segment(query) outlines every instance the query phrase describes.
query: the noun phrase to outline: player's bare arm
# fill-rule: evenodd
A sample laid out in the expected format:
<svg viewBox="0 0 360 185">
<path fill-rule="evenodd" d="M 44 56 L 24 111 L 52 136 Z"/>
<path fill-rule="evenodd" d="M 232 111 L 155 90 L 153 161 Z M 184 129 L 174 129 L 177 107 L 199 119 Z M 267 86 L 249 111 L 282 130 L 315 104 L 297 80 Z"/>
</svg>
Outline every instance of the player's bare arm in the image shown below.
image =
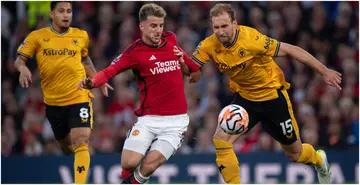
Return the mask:
<svg viewBox="0 0 360 185">
<path fill-rule="evenodd" d="M 32 82 L 32 75 L 30 71 L 26 65 L 25 63 L 29 59 L 24 56 L 20 55 L 19 54 L 16 60 L 15 59 L 15 64 L 14 64 L 16 69 L 20 72 L 19 81 L 20 84 L 22 88 L 26 87 L 27 89 Z"/>
<path fill-rule="evenodd" d="M 285 43 L 282 42 L 280 45 L 280 50 L 279 48 L 278 56 L 284 56 L 288 55 L 292 57 L 298 61 L 306 65 L 311 67 L 317 71 L 323 76 L 324 80 L 327 84 L 337 88 L 341 90 L 340 86 L 342 78 L 341 79 L 342 74 L 338 72 L 328 68 L 306 51 L 301 48 L 300 47 Z"/>
<path fill-rule="evenodd" d="M 97 73 L 95 69 L 92 61 L 90 57 L 88 56 L 84 56 L 86 57 L 82 57 L 82 63 L 85 69 L 86 73 L 86 75 L 90 77 L 94 77 L 96 74 Z"/>
<path fill-rule="evenodd" d="M 88 56 L 86 56 L 82 58 L 82 63 L 85 69 L 86 73 L 87 76 L 91 78 L 95 76 L 97 73 L 92 61 L 90 57 Z M 108 88 L 112 90 L 113 90 L 113 87 L 112 87 L 107 83 L 102 86 L 101 87 L 102 92 L 104 96 L 108 97 Z"/>
</svg>

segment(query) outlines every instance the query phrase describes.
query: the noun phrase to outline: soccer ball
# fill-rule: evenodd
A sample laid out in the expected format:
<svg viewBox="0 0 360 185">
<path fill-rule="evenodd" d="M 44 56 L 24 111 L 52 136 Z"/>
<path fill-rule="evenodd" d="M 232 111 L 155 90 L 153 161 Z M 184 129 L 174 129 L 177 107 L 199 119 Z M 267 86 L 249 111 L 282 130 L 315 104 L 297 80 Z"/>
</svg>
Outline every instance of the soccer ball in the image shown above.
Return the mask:
<svg viewBox="0 0 360 185">
<path fill-rule="evenodd" d="M 242 107 L 238 105 L 234 104 L 231 104 L 223 108 L 218 117 L 218 124 L 220 125 L 221 129 L 230 134 L 241 134 L 248 130 L 249 117 L 247 111 Z"/>
</svg>

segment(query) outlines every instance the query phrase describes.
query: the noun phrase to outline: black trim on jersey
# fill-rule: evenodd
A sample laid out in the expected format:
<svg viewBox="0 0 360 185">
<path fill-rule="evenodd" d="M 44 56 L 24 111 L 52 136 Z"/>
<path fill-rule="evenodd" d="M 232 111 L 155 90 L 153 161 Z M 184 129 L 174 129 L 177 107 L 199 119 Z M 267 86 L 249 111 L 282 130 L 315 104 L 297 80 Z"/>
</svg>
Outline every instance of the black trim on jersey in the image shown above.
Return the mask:
<svg viewBox="0 0 360 185">
<path fill-rule="evenodd" d="M 50 27 L 51 31 L 55 32 L 56 34 L 63 35 L 67 34 L 70 30 L 70 26 L 66 32 L 61 33 L 57 31 L 51 26 Z"/>
<path fill-rule="evenodd" d="M 143 91 L 145 92 L 144 99 L 141 104 L 140 109 L 141 109 L 141 113 L 139 114 L 138 115 L 136 111 L 135 110 L 135 115 L 138 116 L 142 116 L 144 113 L 144 104 L 146 100 L 147 96 L 148 89 L 147 89 L 145 77 L 143 77 L 140 75 L 140 71 L 139 71 L 135 69 L 131 70 L 133 71 L 133 73 L 136 77 L 136 78 L 144 83 L 144 87 Z"/>
<path fill-rule="evenodd" d="M 139 39 L 138 41 L 137 41 L 132 45 L 124 51 L 124 54 L 128 54 L 134 49 L 138 46 L 139 46 L 141 42 L 140 41 Z"/>
<path fill-rule="evenodd" d="M 278 42 L 275 52 L 274 57 L 278 56 L 278 54 L 280 47 L 280 42 Z"/>
<path fill-rule="evenodd" d="M 223 45 L 224 47 L 228 49 L 235 45 L 236 41 L 237 43 L 239 32 L 239 30 L 236 30 L 235 37 L 234 41 L 228 46 Z"/>
<path fill-rule="evenodd" d="M 160 48 L 164 47 L 167 43 L 167 42 L 162 36 L 161 38 L 164 42 L 160 45 L 159 46 L 149 45 L 145 43 L 142 39 L 140 39 L 144 45 L 152 48 Z"/>
<path fill-rule="evenodd" d="M 191 59 L 192 59 L 198 64 L 201 66 L 205 64 L 206 63 L 204 63 L 198 59 L 194 56 L 192 56 Z"/>
<path fill-rule="evenodd" d="M 18 51 L 17 54 L 21 55 L 29 59 L 31 59 L 31 57 L 30 56 Z"/>
</svg>

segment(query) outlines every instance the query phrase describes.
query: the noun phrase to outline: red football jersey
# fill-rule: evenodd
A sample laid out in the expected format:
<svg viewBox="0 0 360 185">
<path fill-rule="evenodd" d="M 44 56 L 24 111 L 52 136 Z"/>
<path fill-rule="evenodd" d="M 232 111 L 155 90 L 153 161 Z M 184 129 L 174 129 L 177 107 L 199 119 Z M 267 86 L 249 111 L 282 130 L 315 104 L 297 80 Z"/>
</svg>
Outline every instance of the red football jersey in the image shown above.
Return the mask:
<svg viewBox="0 0 360 185">
<path fill-rule="evenodd" d="M 137 116 L 150 115 L 175 115 L 187 113 L 187 104 L 184 91 L 184 82 L 178 57 L 174 54 L 173 49 L 174 45 L 180 48 L 177 44 L 175 34 L 170 32 L 164 32 L 162 35 L 162 40 L 160 46 L 155 47 L 147 45 L 140 39 L 131 44 L 125 51 L 114 60 L 110 66 L 100 72 L 93 78 L 94 86 L 98 87 L 106 83 L 109 79 L 126 70 L 132 69 L 136 77 L 139 88 L 140 95 L 140 108 L 134 112 Z M 191 72 L 195 72 L 199 70 L 199 68 L 184 52 L 184 60 Z"/>
</svg>

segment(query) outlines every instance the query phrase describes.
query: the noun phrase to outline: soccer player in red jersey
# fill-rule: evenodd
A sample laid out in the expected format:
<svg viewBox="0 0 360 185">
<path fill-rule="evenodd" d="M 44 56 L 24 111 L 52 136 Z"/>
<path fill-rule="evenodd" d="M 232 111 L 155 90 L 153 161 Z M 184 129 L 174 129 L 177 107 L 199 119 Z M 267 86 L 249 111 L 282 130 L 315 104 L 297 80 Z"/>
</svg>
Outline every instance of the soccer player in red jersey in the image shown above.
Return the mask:
<svg viewBox="0 0 360 185">
<path fill-rule="evenodd" d="M 189 118 L 187 114 L 187 104 L 184 91 L 184 87 L 183 72 L 186 73 L 199 71 L 199 67 L 186 56 L 176 42 L 176 34 L 169 32 L 163 32 L 164 20 L 166 16 L 165 10 L 161 6 L 151 3 L 142 6 L 139 12 L 140 28 L 142 32 L 142 37 L 134 42 L 105 69 L 92 78 L 83 79 L 79 85 L 79 89 L 84 88 L 89 89 L 99 87 L 106 83 L 109 79 L 126 70 L 132 69 L 136 77 L 137 82 L 139 86 L 141 106 L 135 113 L 139 119 L 128 133 L 128 137 L 125 141 L 121 159 L 123 184 L 134 184 L 145 183 L 153 172 L 175 153 L 181 144 L 189 123 Z M 145 154 L 149 148 L 149 153 Z"/>
</svg>

